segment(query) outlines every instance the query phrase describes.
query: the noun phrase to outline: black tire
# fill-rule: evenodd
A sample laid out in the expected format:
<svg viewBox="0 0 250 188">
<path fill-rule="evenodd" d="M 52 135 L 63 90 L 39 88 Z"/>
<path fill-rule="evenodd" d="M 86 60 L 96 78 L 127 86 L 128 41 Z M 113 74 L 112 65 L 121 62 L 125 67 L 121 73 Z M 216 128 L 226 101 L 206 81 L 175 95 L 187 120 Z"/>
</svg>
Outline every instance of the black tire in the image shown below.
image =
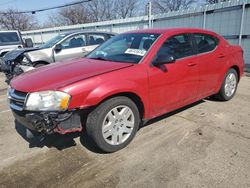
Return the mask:
<svg viewBox="0 0 250 188">
<path fill-rule="evenodd" d="M 94 142 L 102 151 L 107 152 L 114 152 L 119 150 L 125 147 L 131 142 L 135 135 L 139 127 L 140 122 L 141 120 L 140 115 L 138 109 L 136 105 L 132 100 L 127 97 L 122 96 L 118 96 L 105 101 L 98 106 L 88 115 L 86 123 L 86 129 L 87 133 Z M 104 119 L 108 113 L 109 112 L 114 108 L 121 105 L 124 105 L 130 108 L 133 113 L 134 117 L 134 127 L 129 137 L 122 143 L 118 145 L 113 145 L 105 141 L 104 137 L 102 133 L 102 126 Z"/>
<path fill-rule="evenodd" d="M 236 70 L 234 69 L 229 69 L 229 70 L 226 74 L 224 78 L 224 80 L 222 84 L 219 92 L 215 95 L 214 94 L 214 98 L 215 98 L 222 101 L 227 101 L 233 98 L 237 90 L 238 82 L 238 74 Z M 225 90 L 226 79 L 229 74 L 234 74 L 234 75 L 236 79 L 236 86 L 234 91 L 232 95 L 231 96 L 227 96 Z"/>
<path fill-rule="evenodd" d="M 42 63 L 37 63 L 33 66 L 36 68 L 41 67 L 46 65 L 48 64 Z"/>
</svg>

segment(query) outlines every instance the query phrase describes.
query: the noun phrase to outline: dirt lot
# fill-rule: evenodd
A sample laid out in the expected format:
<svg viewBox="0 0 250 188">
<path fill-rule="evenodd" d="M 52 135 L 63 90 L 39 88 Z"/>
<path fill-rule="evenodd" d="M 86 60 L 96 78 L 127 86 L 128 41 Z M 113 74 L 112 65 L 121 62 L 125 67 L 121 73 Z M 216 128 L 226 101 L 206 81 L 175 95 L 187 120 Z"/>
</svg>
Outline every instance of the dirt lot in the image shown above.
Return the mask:
<svg viewBox="0 0 250 188">
<path fill-rule="evenodd" d="M 134 141 L 126 148 L 114 154 L 103 154 L 96 150 L 84 133 L 79 139 L 78 135 L 58 136 L 53 136 L 40 143 L 37 139 L 29 140 L 25 139 L 25 129 L 14 120 L 7 104 L 5 86 L 3 82 L 3 75 L 1 75 L 0 82 L 0 187 L 213 187 L 250 187 L 250 77 L 244 77 L 239 86 L 237 94 L 234 99 L 228 102 L 219 102 L 206 99 L 175 112 L 153 120 L 140 129 Z"/>
</svg>

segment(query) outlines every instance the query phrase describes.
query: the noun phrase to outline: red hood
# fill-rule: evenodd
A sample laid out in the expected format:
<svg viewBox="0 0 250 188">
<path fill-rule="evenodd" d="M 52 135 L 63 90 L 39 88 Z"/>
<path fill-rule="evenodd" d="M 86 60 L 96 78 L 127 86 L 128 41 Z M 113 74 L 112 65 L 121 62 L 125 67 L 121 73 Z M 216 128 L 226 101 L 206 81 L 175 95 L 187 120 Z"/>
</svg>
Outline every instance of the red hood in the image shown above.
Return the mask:
<svg viewBox="0 0 250 188">
<path fill-rule="evenodd" d="M 60 88 L 68 85 L 75 82 L 105 73 L 127 67 L 131 66 L 134 64 L 124 63 L 119 63 L 103 61 L 98 60 L 82 59 L 72 61 L 55 63 L 27 72 L 19 76 L 12 80 L 11 86 L 17 90 L 25 92 L 31 92 L 49 90 L 56 90 Z"/>
</svg>

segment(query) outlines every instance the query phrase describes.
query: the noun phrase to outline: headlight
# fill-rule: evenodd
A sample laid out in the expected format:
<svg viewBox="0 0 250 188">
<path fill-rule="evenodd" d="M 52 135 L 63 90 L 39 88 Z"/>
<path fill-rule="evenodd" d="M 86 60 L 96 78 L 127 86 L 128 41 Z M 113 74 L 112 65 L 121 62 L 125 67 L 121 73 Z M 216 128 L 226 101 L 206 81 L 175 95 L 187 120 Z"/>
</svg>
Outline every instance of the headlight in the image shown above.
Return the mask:
<svg viewBox="0 0 250 188">
<path fill-rule="evenodd" d="M 38 92 L 30 93 L 26 101 L 25 109 L 31 111 L 63 111 L 67 109 L 70 101 L 71 96 L 69 94 L 59 91 L 45 91 L 41 92 Z"/>
<path fill-rule="evenodd" d="M 28 58 L 24 56 L 23 60 L 21 61 L 25 64 L 29 64 L 31 62 L 27 59 Z"/>
</svg>

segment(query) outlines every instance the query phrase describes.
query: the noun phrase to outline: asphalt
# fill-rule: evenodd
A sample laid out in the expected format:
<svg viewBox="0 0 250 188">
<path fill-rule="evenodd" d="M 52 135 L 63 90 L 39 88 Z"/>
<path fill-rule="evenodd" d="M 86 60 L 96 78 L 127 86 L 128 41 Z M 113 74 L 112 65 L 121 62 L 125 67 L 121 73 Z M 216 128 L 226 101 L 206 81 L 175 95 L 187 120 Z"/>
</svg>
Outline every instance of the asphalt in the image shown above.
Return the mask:
<svg viewBox="0 0 250 188">
<path fill-rule="evenodd" d="M 108 187 L 202 187 L 233 187 L 250 187 L 250 83 L 250 77 L 242 77 L 236 96 L 230 101 L 222 102 L 206 99 L 155 119 L 140 129 L 132 143 L 124 149 L 118 152 L 110 154 L 105 154 L 96 149 L 85 133 L 62 136 L 57 135 L 49 137 L 42 141 L 38 139 L 26 139 L 25 130 L 19 123 L 15 121 L 9 109 L 6 98 L 6 86 L 3 75 L 0 73 L 0 187 Z"/>
</svg>

